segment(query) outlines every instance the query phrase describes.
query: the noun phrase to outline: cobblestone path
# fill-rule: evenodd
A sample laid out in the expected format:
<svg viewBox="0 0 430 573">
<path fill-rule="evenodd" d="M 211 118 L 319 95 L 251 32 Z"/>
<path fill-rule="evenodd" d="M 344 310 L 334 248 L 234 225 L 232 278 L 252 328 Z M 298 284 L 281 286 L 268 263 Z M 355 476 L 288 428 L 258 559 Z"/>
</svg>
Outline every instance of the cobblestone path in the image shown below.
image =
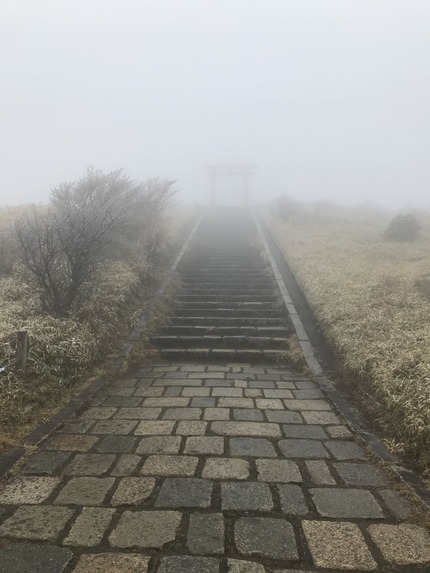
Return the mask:
<svg viewBox="0 0 430 573">
<path fill-rule="evenodd" d="M 270 365 L 269 361 L 285 354 L 292 331 L 286 312 L 278 305 L 279 295 L 258 252 L 254 228 L 249 219 L 238 228 L 232 220 L 220 228 L 216 221 L 205 220 L 182 268 L 185 284 L 180 306 L 170 324 L 155 340 L 163 362 L 144 367 L 130 376 L 105 385 L 75 414 L 44 440 L 19 474 L 0 489 L 0 573 L 282 573 L 394 572 L 424 573 L 430 561 L 430 536 L 420 524 L 415 507 L 396 491 L 396 485 L 354 437 L 314 379 Z"/>
<path fill-rule="evenodd" d="M 0 494 L 0 536 L 4 541 L 0 554 L 1 573 L 121 573 L 274 573 L 297 571 L 423 571 L 430 560 L 430 538 L 425 528 L 407 523 L 411 506 L 391 488 L 385 475 L 370 460 L 313 381 L 273 367 L 177 364 L 147 367 L 102 389 L 86 410 L 66 422 L 41 445 L 20 474 Z"/>
</svg>

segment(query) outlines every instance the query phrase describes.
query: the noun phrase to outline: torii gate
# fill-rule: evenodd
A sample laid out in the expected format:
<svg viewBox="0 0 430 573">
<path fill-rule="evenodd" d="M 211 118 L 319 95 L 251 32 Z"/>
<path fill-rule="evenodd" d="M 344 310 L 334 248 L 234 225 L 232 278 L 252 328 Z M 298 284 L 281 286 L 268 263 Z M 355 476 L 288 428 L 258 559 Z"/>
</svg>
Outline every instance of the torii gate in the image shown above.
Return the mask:
<svg viewBox="0 0 430 573">
<path fill-rule="evenodd" d="M 214 205 L 215 201 L 216 181 L 218 176 L 238 176 L 242 177 L 243 185 L 243 193 L 244 203 L 247 204 L 249 197 L 248 195 L 249 191 L 248 187 L 249 177 L 252 173 L 254 169 L 254 166 L 239 165 L 241 166 L 233 165 L 216 165 L 212 166 L 207 166 L 206 170 L 211 177 L 211 204 Z"/>
</svg>

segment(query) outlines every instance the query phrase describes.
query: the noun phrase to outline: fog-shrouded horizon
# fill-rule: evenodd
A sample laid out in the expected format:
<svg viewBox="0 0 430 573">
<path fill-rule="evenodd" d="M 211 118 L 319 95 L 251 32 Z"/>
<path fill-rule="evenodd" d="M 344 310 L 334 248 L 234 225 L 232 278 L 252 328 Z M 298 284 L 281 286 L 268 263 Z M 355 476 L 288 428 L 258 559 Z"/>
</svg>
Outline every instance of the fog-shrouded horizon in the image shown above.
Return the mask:
<svg viewBox="0 0 430 573">
<path fill-rule="evenodd" d="M 203 204 L 209 199 L 210 179 L 204 168 L 209 165 L 255 165 L 249 184 L 252 199 L 261 202 L 284 193 L 304 201 L 325 199 L 345 204 L 369 203 L 401 209 L 406 206 L 430 208 L 430 161 L 428 155 L 430 135 L 430 2 L 426 0 L 224 0 L 38 0 L 3 0 L 0 7 L 1 115 L 0 205 L 47 201 L 51 189 L 62 182 L 79 178 L 90 164 L 106 172 L 121 168 L 136 181 L 156 176 L 177 180 L 182 199 Z M 221 201 L 241 196 L 241 177 L 218 177 L 217 188 Z"/>
</svg>

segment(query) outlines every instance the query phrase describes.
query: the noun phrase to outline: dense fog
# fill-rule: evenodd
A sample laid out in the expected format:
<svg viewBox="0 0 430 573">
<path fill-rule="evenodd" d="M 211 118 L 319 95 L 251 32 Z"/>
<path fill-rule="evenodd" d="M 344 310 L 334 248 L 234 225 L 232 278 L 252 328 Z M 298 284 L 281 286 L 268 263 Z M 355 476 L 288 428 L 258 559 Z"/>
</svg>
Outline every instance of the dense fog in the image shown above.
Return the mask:
<svg viewBox="0 0 430 573">
<path fill-rule="evenodd" d="M 205 165 L 252 165 L 256 167 L 248 185 L 255 201 L 286 193 L 301 200 L 329 199 L 348 204 L 372 203 L 400 208 L 407 206 L 430 206 L 428 145 L 430 132 L 429 0 L 348 0 L 73 0 L 3 0 L 0 7 L 1 91 L 0 204 L 47 201 L 50 189 L 61 182 L 78 178 L 89 164 L 106 171 L 121 168 L 131 177 L 139 180 L 154 176 L 176 179 L 183 198 L 203 204 L 208 201 L 211 184 Z M 218 177 L 217 189 L 223 202 L 241 196 L 241 177 Z"/>
</svg>

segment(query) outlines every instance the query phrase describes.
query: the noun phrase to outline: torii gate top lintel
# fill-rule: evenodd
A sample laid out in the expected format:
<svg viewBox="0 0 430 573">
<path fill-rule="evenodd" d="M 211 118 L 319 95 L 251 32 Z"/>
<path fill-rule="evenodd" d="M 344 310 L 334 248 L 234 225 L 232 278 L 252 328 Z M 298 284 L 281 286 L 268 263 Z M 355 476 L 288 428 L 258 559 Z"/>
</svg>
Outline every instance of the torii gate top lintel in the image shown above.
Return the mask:
<svg viewBox="0 0 430 573">
<path fill-rule="evenodd" d="M 217 176 L 241 176 L 243 183 L 243 195 L 245 204 L 248 204 L 248 178 L 253 172 L 256 166 L 244 165 L 214 165 L 206 167 L 206 170 L 212 179 L 211 190 L 211 204 L 215 205 L 215 196 L 216 180 Z"/>
</svg>

